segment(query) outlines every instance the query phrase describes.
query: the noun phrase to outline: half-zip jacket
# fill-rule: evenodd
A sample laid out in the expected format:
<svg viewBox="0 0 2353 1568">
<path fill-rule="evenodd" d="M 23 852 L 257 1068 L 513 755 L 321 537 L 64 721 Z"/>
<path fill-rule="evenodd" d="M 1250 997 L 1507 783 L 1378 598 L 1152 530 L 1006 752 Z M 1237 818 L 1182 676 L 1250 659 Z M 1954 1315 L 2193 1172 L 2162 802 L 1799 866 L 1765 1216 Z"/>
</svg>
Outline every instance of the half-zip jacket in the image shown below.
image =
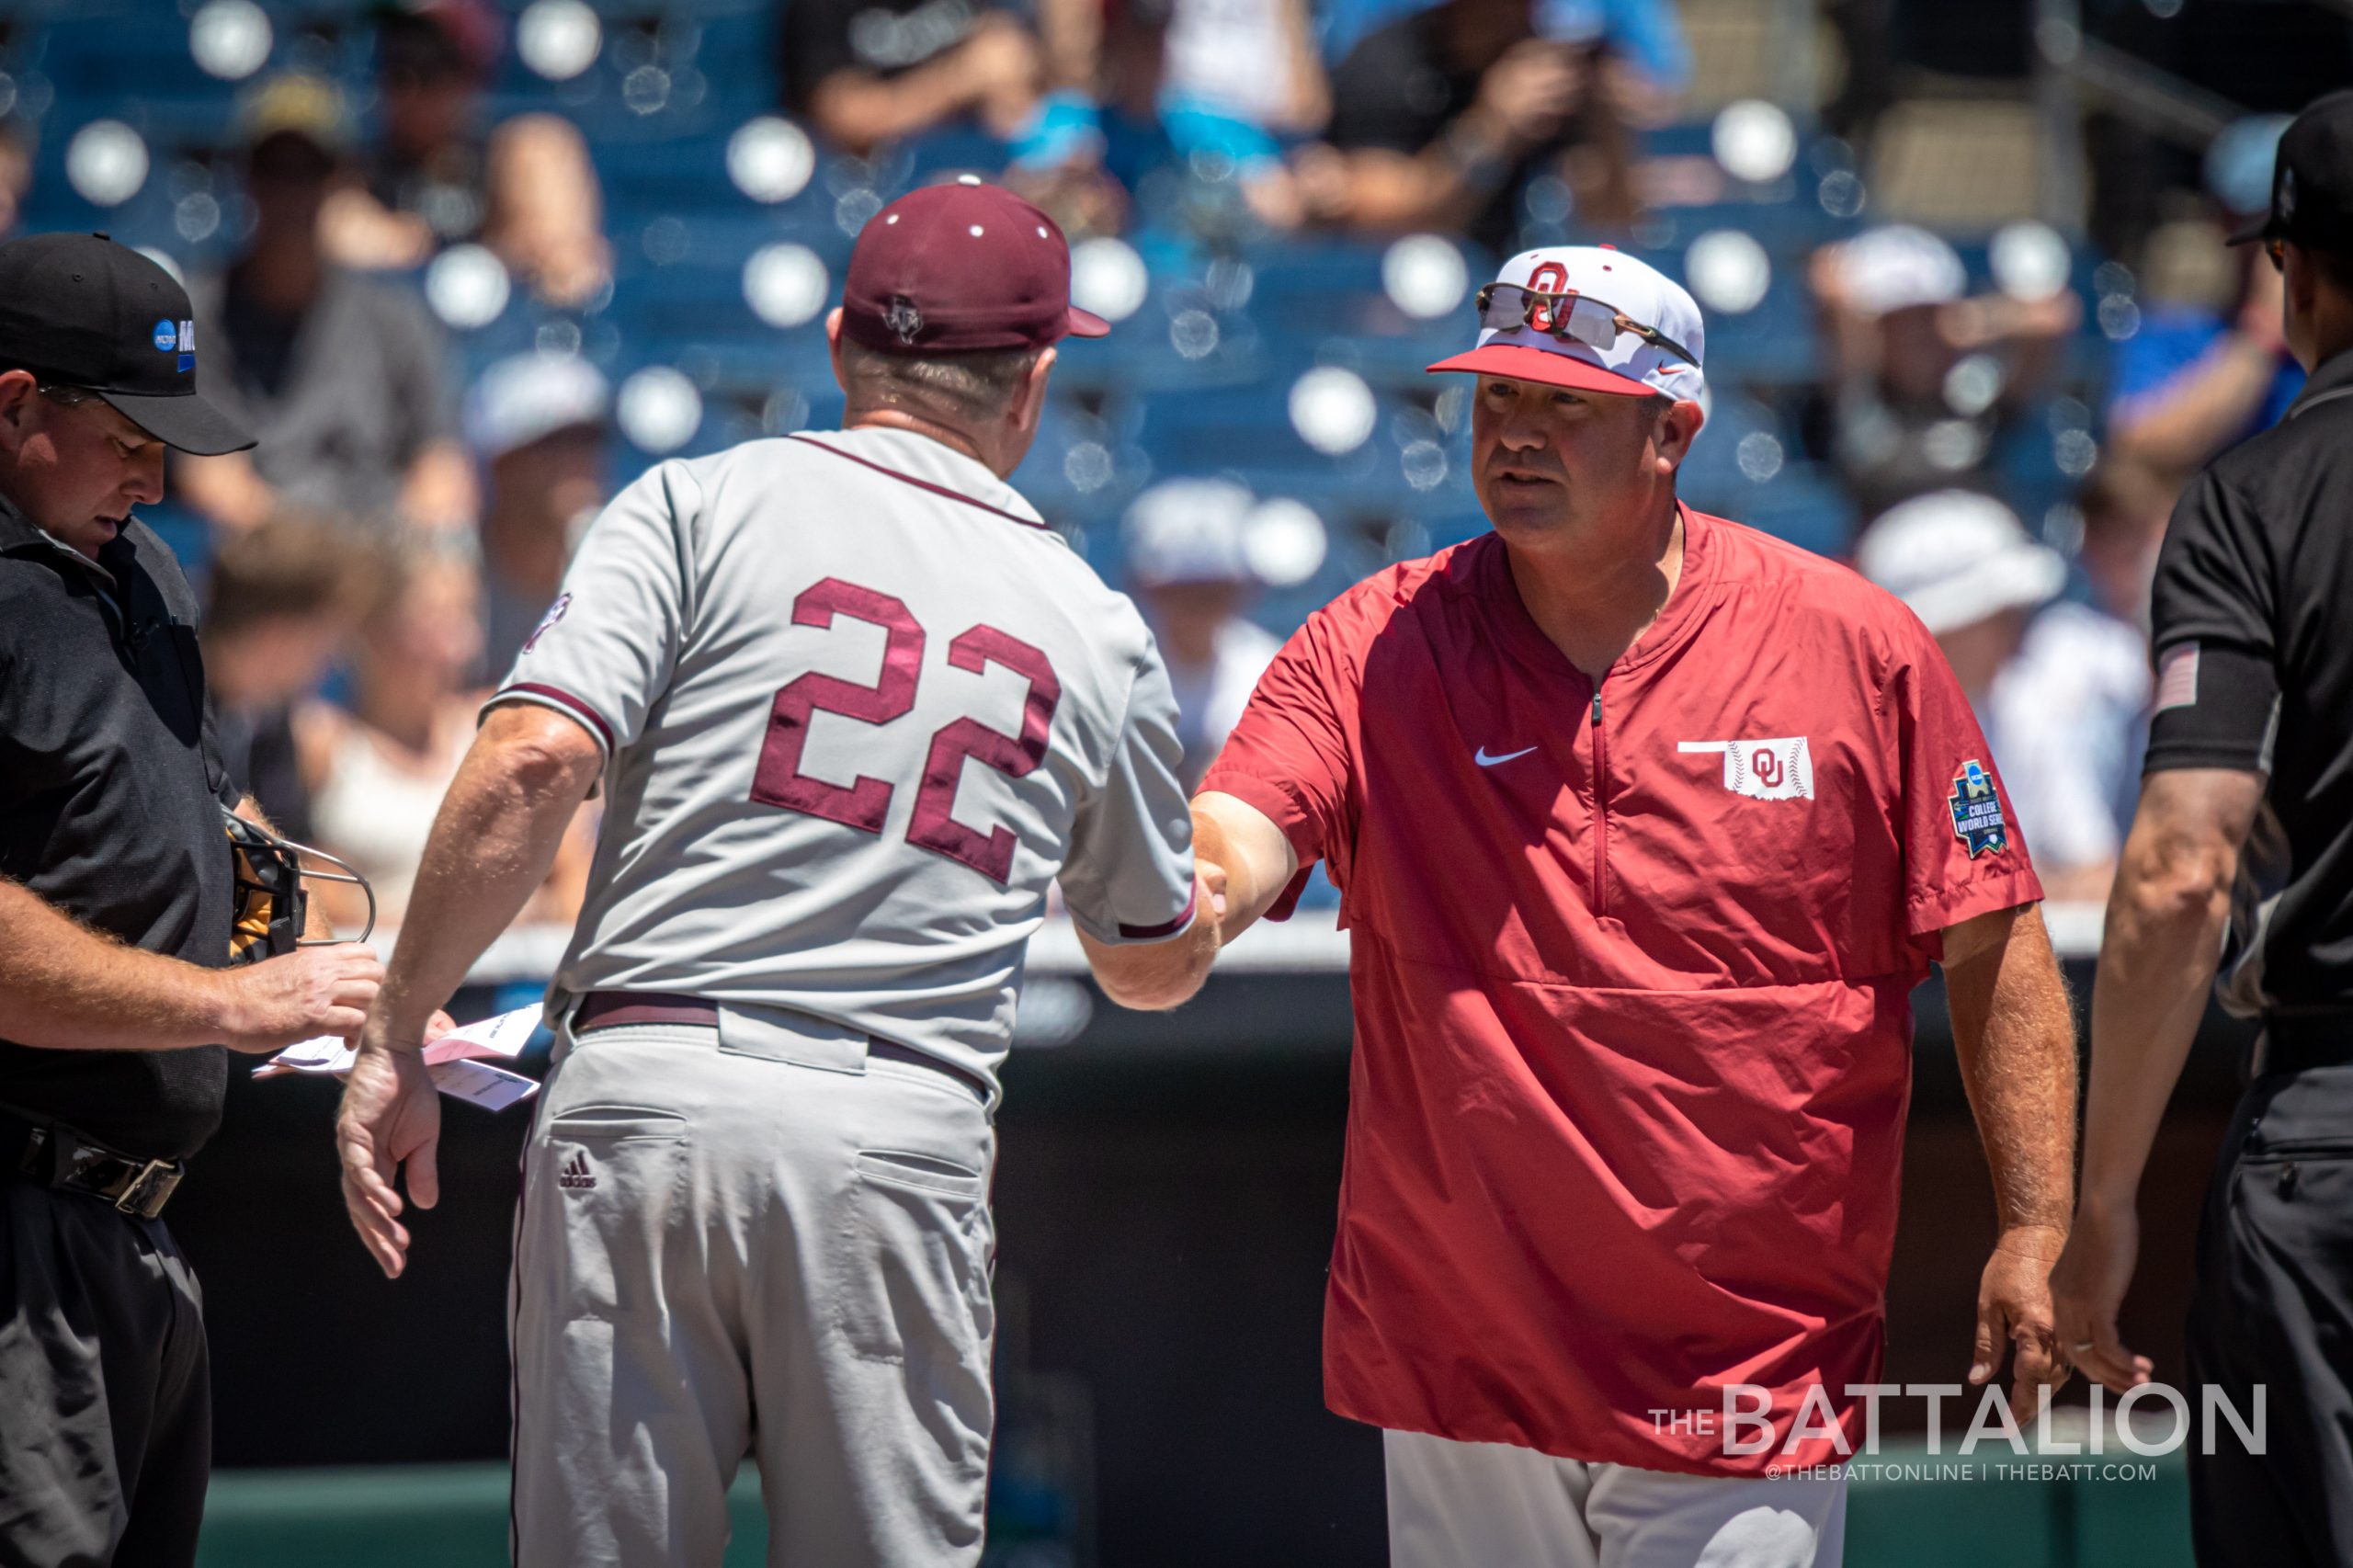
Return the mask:
<svg viewBox="0 0 2353 1568">
<path fill-rule="evenodd" d="M 1591 726 L 1593 756 L 1592 811 L 1594 824 L 1594 910 L 1597 918 L 1607 920 L 1609 907 L 1608 824 L 1608 778 L 1602 692 L 1597 683 L 1593 697 Z"/>
<path fill-rule="evenodd" d="M 1381 573 L 1320 611 L 1284 647 L 1203 786 L 1261 810 L 1343 890 L 1356 1028 L 1346 1173 L 1327 1300 L 1324 1378 L 1335 1410 L 1380 1426 L 1655 1469 L 1734 1476 L 1837 1457 L 1825 1435 L 1786 1442 L 1813 1388 L 1854 1437 L 1861 1411 L 1845 1387 L 1876 1381 L 1910 1064 L 1910 995 L 1952 924 L 2041 896 L 1970 706 L 1919 621 L 1844 567 L 1687 508 L 1683 573 L 1655 622 L 1597 682 L 1574 666 L 1529 616 L 1495 535 Z M 1731 1385 L 1761 1389 L 1774 1437 L 1764 1452 L 1729 1452 L 1720 1417 Z"/>
</svg>

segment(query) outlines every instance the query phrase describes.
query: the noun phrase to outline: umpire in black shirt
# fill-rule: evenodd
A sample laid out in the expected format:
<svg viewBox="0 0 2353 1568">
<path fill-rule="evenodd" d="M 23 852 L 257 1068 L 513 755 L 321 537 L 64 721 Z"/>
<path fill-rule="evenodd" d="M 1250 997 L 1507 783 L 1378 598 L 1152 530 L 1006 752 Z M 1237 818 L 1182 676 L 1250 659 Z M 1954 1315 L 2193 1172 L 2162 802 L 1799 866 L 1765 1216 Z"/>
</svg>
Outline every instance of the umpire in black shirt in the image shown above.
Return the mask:
<svg viewBox="0 0 2353 1568">
<path fill-rule="evenodd" d="M 210 1459 L 207 1358 L 197 1283 L 159 1215 L 184 1166 L 219 1125 L 230 1050 L 264 1052 L 317 1034 L 358 1031 L 381 971 L 364 948 L 314 947 L 230 970 L 233 876 L 222 808 L 236 805 L 209 731 L 191 592 L 175 559 L 131 510 L 162 498 L 165 447 L 217 454 L 252 442 L 199 396 L 187 295 L 159 266 L 102 236 L 40 235 L 0 245 L 0 1568 L 191 1563 Z"/>
<path fill-rule="evenodd" d="M 2138 1252 L 2137 1185 L 2220 964 L 2223 1006 L 2263 1021 L 2255 1062 L 2213 1174 L 2200 1234 L 2185 1392 L 2201 1411 L 2209 1385 L 2250 1422 L 2262 1389 L 2268 1453 L 2253 1456 L 2223 1423 L 2210 1454 L 2189 1444 L 2193 1532 L 2199 1562 L 2283 1568 L 2353 1563 L 2353 91 L 2321 98 L 2294 120 L 2280 142 L 2268 220 L 2238 239 L 2262 242 L 2284 274 L 2285 340 L 2311 378 L 2279 425 L 2220 457 L 2188 487 L 2171 520 L 2154 589 L 2156 704 L 2139 808 L 2111 897 L 2094 997 L 2082 1194 L 2069 1247 L 2054 1278 L 2063 1345 L 2081 1369 L 2120 1394 L 2154 1371 L 2120 1344 L 2115 1322 Z"/>
</svg>

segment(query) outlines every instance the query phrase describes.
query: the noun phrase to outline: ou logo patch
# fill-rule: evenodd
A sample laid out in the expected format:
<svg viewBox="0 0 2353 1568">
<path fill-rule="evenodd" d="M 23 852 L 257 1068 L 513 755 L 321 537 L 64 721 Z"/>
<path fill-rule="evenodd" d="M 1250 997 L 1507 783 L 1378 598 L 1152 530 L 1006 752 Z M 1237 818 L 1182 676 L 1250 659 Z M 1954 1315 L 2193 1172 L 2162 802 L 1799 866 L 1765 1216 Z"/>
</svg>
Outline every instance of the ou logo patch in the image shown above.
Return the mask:
<svg viewBox="0 0 2353 1568">
<path fill-rule="evenodd" d="M 1526 288 L 1532 294 L 1548 294 L 1563 292 L 1566 288 L 1567 275 L 1565 268 L 1557 261 L 1546 261 L 1535 268 Z M 1540 331 L 1548 333 L 1554 330 L 1553 305 L 1548 301 L 1532 304 L 1528 320 L 1529 325 Z"/>
<path fill-rule="evenodd" d="M 1813 799 L 1814 792 L 1808 740 L 1802 736 L 1748 740 L 1682 742 L 1677 748 L 1680 753 L 1711 753 L 1722 756 L 1722 787 L 1733 793 L 1758 800 Z"/>
</svg>

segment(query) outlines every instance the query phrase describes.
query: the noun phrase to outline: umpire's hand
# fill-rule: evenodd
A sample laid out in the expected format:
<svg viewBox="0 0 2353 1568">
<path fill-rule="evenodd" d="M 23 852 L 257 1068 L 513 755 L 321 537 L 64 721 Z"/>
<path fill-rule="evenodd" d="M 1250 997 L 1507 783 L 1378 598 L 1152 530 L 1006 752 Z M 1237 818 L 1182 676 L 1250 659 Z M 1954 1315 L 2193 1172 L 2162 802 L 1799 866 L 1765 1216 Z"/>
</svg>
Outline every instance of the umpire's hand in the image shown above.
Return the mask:
<svg viewBox="0 0 2353 1568">
<path fill-rule="evenodd" d="M 348 1038 L 359 1032 L 385 974 L 383 965 L 369 949 L 358 943 L 308 947 L 245 967 L 211 971 L 224 994 L 220 1014 L 223 1045 L 243 1053 L 269 1054 L 303 1040 L 330 1035 Z"/>
<path fill-rule="evenodd" d="M 423 1040 L 392 1040 L 381 1013 L 370 1017 L 347 1082 L 336 1124 L 346 1208 L 361 1240 L 388 1278 L 397 1278 L 404 1270 L 410 1234 L 397 1221 L 404 1204 L 394 1186 L 395 1174 L 404 1165 L 407 1195 L 421 1210 L 435 1207 L 438 1197 L 437 1153 L 440 1121 L 439 1097 L 420 1055 Z M 437 1012 L 424 1032 L 426 1040 L 448 1033 L 455 1027 L 445 1013 Z"/>
</svg>

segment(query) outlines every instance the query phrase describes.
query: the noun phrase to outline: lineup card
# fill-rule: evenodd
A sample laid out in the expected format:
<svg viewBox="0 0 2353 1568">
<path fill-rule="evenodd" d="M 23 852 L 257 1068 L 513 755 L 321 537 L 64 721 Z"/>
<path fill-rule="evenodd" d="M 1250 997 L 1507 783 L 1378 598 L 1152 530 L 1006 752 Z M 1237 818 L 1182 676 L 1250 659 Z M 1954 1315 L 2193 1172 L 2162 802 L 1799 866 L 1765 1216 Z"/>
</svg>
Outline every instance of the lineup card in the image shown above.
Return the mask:
<svg viewBox="0 0 2353 1568">
<path fill-rule="evenodd" d="M 422 1052 L 430 1078 L 441 1093 L 495 1112 L 531 1098 L 541 1085 L 528 1076 L 489 1063 L 493 1060 L 512 1060 L 522 1051 L 541 1021 L 542 1005 L 537 1003 L 467 1025 L 426 1043 Z M 260 1079 L 293 1074 L 342 1076 L 353 1067 L 358 1051 L 340 1037 L 322 1036 L 291 1045 L 255 1068 L 254 1078 Z"/>
</svg>

